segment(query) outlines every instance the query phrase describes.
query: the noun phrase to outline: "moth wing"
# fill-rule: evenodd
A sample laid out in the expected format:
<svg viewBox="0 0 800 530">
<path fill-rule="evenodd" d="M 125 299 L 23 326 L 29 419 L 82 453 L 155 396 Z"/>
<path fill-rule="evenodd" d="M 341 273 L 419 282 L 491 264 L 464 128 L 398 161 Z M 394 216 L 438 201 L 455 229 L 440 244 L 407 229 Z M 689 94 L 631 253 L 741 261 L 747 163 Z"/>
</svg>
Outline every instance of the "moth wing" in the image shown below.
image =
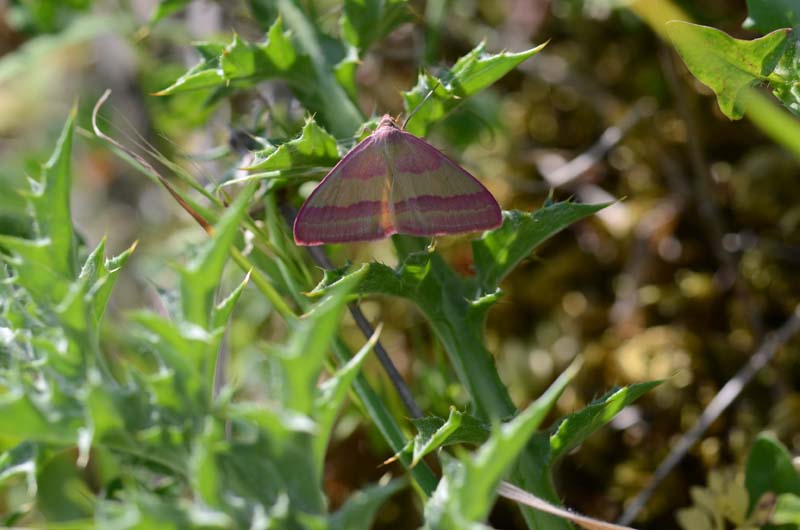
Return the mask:
<svg viewBox="0 0 800 530">
<path fill-rule="evenodd" d="M 327 243 L 380 239 L 395 232 L 389 204 L 391 186 L 390 175 L 380 140 L 371 135 L 345 155 L 317 186 L 298 212 L 293 229 L 295 242 L 299 245 L 317 245 Z"/>
<path fill-rule="evenodd" d="M 393 176 L 391 197 L 395 224 L 397 232 L 421 236 L 429 236 L 487 230 L 498 227 L 502 222 L 501 209 L 491 193 L 474 177 L 442 153 L 423 140 L 403 131 L 395 131 L 387 140 L 386 150 Z"/>
</svg>

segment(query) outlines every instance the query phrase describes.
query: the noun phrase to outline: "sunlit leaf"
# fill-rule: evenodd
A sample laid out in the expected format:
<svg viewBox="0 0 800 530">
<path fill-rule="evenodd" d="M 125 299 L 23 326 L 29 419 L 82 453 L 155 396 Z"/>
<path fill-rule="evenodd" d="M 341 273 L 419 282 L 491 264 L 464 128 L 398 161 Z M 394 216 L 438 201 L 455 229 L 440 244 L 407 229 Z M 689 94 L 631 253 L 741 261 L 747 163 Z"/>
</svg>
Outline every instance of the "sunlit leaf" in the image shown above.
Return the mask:
<svg viewBox="0 0 800 530">
<path fill-rule="evenodd" d="M 339 282 L 296 324 L 285 347 L 280 348 L 277 352 L 284 370 L 283 403 L 288 409 L 303 414 L 310 414 L 313 409 L 317 380 L 322 369 L 325 355 L 329 349 L 338 325 L 340 316 L 348 297 L 355 289 L 361 279 L 363 272 L 359 272 L 350 275 Z"/>
<path fill-rule="evenodd" d="M 455 444 L 467 444 L 476 446 L 486 441 L 491 433 L 491 425 L 480 420 L 470 414 L 464 413 L 451 409 L 451 416 L 456 413 L 460 415 L 457 426 L 442 442 L 440 446 Z M 447 424 L 448 420 L 434 416 L 428 416 L 411 420 L 418 431 L 415 444 L 419 438 L 419 443 L 435 449 L 429 442 L 439 430 Z"/>
<path fill-rule="evenodd" d="M 256 152 L 256 159 L 248 169 L 252 171 L 264 171 L 307 168 L 320 166 L 325 167 L 330 167 L 336 163 L 340 157 L 335 139 L 311 119 L 308 119 L 299 137 L 286 142 L 276 147 L 274 146 Z"/>
<path fill-rule="evenodd" d="M 214 294 L 228 257 L 229 250 L 234 241 L 239 227 L 239 221 L 255 189 L 255 185 L 248 185 L 215 225 L 213 235 L 197 252 L 194 258 L 181 272 L 181 298 L 183 319 L 188 322 L 210 330 Z"/>
<path fill-rule="evenodd" d="M 787 46 L 786 51 L 775 68 L 769 82 L 774 94 L 783 104 L 788 109 L 796 115 L 800 116 L 800 25 L 793 30 Z"/>
<path fill-rule="evenodd" d="M 499 228 L 485 233 L 480 239 L 473 241 L 473 251 L 478 281 L 486 293 L 492 292 L 502 279 L 523 259 L 529 256 L 542 243 L 560 231 L 574 223 L 589 216 L 606 207 L 606 204 L 588 205 L 569 202 L 562 202 L 548 205 L 531 213 L 516 211 L 507 211 L 503 213 L 503 225 Z"/>
<path fill-rule="evenodd" d="M 759 82 L 764 82 L 774 70 L 785 51 L 787 38 L 791 30 L 777 30 L 763 37 L 749 41 L 736 39 L 717 29 L 679 21 L 672 21 L 667 24 L 667 31 L 676 48 L 692 74 L 714 91 L 717 96 L 720 108 L 725 115 L 732 119 L 740 119 L 744 113 L 742 98 L 746 90 Z"/>
<path fill-rule="evenodd" d="M 403 93 L 406 114 L 416 111 L 406 126 L 407 131 L 418 136 L 424 136 L 431 124 L 441 119 L 460 104 L 466 98 L 488 87 L 524 61 L 543 49 L 545 44 L 523 52 L 515 53 L 504 52 L 492 55 L 486 52 L 485 45 L 481 43 L 469 53 L 459 59 L 451 69 L 437 76 L 426 73 L 421 74 L 415 87 L 411 90 Z M 427 97 L 432 90 L 432 95 Z"/>
<path fill-rule="evenodd" d="M 777 497 L 774 511 L 772 515 L 771 522 L 777 525 L 789 524 L 794 525 L 800 525 L 800 496 L 790 493 L 785 493 Z"/>
<path fill-rule="evenodd" d="M 450 414 L 447 420 L 433 416 L 419 418 L 412 420 L 419 433 L 414 438 L 412 449 L 413 457 L 412 463 L 416 464 L 426 455 L 441 447 L 456 444 L 468 444 L 477 446 L 486 441 L 491 433 L 491 426 L 470 415 L 451 408 Z"/>
<path fill-rule="evenodd" d="M 436 529 L 469 528 L 485 519 L 494 502 L 497 486 L 543 420 L 575 373 L 574 368 L 564 372 L 543 395 L 511 421 L 495 428 L 487 441 L 472 455 L 465 455 L 457 460 L 442 454 L 444 465 L 444 475 L 434 495 L 425 507 L 426 528 Z"/>
<path fill-rule="evenodd" d="M 188 71 L 171 85 L 156 94 L 167 95 L 179 92 L 204 88 L 233 85 L 237 87 L 250 87 L 265 79 L 280 78 L 301 82 L 308 73 L 308 59 L 299 56 L 287 33 L 283 29 L 282 21 L 279 17 L 270 28 L 265 42 L 257 44 L 247 42 L 235 35 L 233 41 L 216 56 L 211 55 L 220 48 L 205 44 L 199 49 L 204 57 L 203 61 Z"/>
<path fill-rule="evenodd" d="M 563 419 L 550 437 L 550 441 L 553 459 L 560 457 L 584 441 L 591 434 L 612 420 L 622 409 L 659 384 L 660 380 L 651 382 L 641 383 L 614 390 L 594 401 L 582 409 L 571 414 Z"/>
</svg>

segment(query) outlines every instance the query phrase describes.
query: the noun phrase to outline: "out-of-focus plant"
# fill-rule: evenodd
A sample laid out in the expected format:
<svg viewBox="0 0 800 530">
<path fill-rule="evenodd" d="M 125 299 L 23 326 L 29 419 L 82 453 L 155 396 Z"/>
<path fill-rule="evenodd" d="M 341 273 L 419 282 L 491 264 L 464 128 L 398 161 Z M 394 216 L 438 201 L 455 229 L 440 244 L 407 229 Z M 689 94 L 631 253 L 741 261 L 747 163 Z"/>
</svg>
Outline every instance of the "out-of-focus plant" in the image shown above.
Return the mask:
<svg viewBox="0 0 800 530">
<path fill-rule="evenodd" d="M 760 435 L 751 449 L 745 465 L 744 473 L 732 477 L 717 469 L 709 474 L 707 487 L 691 487 L 693 506 L 678 511 L 676 517 L 683 530 L 721 530 L 732 527 L 741 530 L 767 527 L 798 528 L 800 524 L 800 472 L 793 464 L 791 455 L 782 444 L 769 435 Z"/>
<path fill-rule="evenodd" d="M 214 365 L 228 318 L 247 281 L 219 301 L 214 298 L 230 245 L 236 241 L 238 223 L 253 190 L 243 192 L 214 226 L 214 237 L 194 252 L 194 256 L 180 269 L 179 299 L 168 316 L 141 310 L 130 317 L 137 349 L 130 351 L 126 363 L 112 362 L 97 339 L 104 311 L 115 280 L 134 248 L 114 258 L 104 258 L 104 242 L 90 252 L 78 244 L 70 217 L 70 156 L 75 116 L 68 121 L 54 153 L 28 194 L 32 212 L 33 238 L 0 236 L 5 262 L 0 327 L 3 333 L 3 354 L 0 434 L 5 445 L 0 476 L 4 494 L 4 525 L 35 524 L 40 521 L 101 528 L 258 527 L 258 521 L 271 520 L 285 527 L 302 524 L 317 528 L 367 527 L 381 501 L 402 486 L 402 481 L 388 482 L 363 491 L 335 513 L 327 515 L 321 485 L 324 453 L 336 413 L 360 365 L 377 337 L 319 388 L 316 383 L 348 293 L 357 280 L 332 292 L 312 308 L 306 318 L 296 322 L 286 343 L 276 347 L 267 359 L 282 384 L 266 388 L 269 398 L 265 404 L 232 398 L 229 393 L 213 396 Z"/>
<path fill-rule="evenodd" d="M 751 87 L 758 84 L 768 84 L 777 98 L 794 114 L 800 115 L 800 25 L 800 6 L 795 2 L 776 2 L 760 0 L 752 0 L 748 2 L 749 14 L 745 26 L 767 34 L 763 37 L 748 41 L 736 39 L 717 29 L 679 21 L 668 22 L 668 32 L 679 53 L 692 73 L 716 93 L 721 111 L 731 119 L 739 119 L 744 115 L 747 95 Z"/>
</svg>

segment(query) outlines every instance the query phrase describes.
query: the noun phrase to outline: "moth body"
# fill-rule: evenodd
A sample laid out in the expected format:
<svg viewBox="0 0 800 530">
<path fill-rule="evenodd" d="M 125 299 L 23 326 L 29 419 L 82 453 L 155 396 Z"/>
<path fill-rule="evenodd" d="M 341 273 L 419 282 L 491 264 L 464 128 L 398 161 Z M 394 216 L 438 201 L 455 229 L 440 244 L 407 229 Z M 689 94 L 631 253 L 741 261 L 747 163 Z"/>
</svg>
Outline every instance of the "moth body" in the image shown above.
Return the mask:
<svg viewBox="0 0 800 530">
<path fill-rule="evenodd" d="M 396 233 L 427 237 L 492 229 L 502 223 L 501 209 L 491 193 L 469 173 L 423 140 L 399 128 L 388 114 L 380 121 L 377 129 L 345 155 L 318 185 L 300 209 L 294 224 L 294 235 L 297 245 L 307 245 L 380 239 Z"/>
</svg>

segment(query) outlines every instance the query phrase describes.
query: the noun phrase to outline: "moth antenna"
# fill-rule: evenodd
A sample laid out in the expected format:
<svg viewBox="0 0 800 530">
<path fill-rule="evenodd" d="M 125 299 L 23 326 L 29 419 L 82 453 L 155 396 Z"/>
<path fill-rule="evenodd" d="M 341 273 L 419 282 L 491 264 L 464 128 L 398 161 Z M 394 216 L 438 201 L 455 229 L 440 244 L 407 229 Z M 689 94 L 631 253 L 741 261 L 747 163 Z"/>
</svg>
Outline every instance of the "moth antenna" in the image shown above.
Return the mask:
<svg viewBox="0 0 800 530">
<path fill-rule="evenodd" d="M 411 119 L 421 108 L 430 98 L 435 92 L 441 83 L 439 79 L 436 79 L 436 82 L 423 99 L 409 114 L 406 118 L 402 125 L 402 129 L 405 130 L 407 125 Z"/>
</svg>

